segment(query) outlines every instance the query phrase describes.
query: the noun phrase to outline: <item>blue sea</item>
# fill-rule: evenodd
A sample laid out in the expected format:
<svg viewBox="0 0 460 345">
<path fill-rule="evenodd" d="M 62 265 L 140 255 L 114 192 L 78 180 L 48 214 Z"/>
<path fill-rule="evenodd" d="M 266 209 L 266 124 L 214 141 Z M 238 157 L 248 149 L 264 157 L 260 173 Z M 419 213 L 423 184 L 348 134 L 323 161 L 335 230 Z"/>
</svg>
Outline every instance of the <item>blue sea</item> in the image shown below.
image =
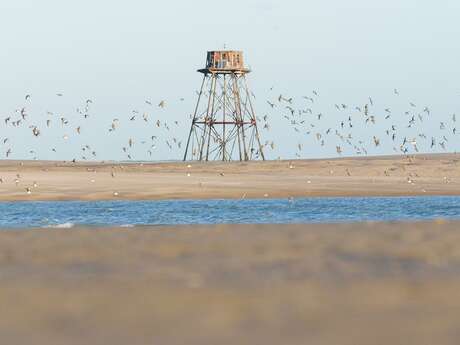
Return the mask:
<svg viewBox="0 0 460 345">
<path fill-rule="evenodd" d="M 343 197 L 325 198 L 233 200 L 176 200 L 154 201 L 107 201 L 7 202 L 0 202 L 0 228 L 49 227 L 71 227 L 77 225 L 102 226 L 166 225 L 187 224 L 246 223 L 316 223 L 378 221 L 412 221 L 442 218 L 449 219 L 460 219 L 460 196 L 430 196 L 428 197 L 383 197 L 347 198 Z"/>
</svg>

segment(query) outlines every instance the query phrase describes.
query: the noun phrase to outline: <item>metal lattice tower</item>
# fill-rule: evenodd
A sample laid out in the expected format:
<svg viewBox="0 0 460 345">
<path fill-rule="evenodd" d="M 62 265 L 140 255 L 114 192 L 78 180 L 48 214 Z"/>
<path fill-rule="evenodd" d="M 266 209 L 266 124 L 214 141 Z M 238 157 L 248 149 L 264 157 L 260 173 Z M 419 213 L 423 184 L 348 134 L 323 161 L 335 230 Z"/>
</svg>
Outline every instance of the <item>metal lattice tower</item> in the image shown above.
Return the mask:
<svg viewBox="0 0 460 345">
<path fill-rule="evenodd" d="M 257 159 L 265 159 L 258 131 L 256 118 L 251 100 L 251 95 L 246 80 L 246 74 L 251 71 L 244 67 L 242 51 L 209 51 L 207 55 L 206 68 L 197 71 L 203 74 L 203 79 L 199 93 L 184 156 L 184 160 L 197 160 L 201 161 L 216 160 L 228 161 L 235 160 L 245 161 Z"/>
</svg>

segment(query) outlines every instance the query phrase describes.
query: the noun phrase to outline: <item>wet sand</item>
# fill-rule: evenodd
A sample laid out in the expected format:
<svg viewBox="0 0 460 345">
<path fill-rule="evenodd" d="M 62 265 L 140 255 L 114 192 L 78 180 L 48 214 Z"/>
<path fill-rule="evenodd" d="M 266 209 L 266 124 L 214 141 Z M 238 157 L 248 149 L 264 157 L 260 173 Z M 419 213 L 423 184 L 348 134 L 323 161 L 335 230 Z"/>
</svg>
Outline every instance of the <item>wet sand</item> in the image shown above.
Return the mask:
<svg viewBox="0 0 460 345">
<path fill-rule="evenodd" d="M 221 163 L 217 162 L 201 163 L 160 163 L 128 164 L 112 162 L 100 163 L 73 163 L 33 161 L 0 161 L 0 200 L 86 200 L 119 199 L 194 199 L 217 198 L 273 198 L 323 196 L 391 196 L 414 195 L 460 195 L 460 154 L 441 154 L 440 155 L 392 156 L 312 160 Z"/>
<path fill-rule="evenodd" d="M 284 225 L 236 225 L 87 229 L 88 228 L 0 231 L 0 344 L 66 345 L 81 344 L 103 345 L 178 344 L 201 345 L 268 344 L 339 344 L 344 345 L 367 344 L 458 344 L 460 316 L 460 223 L 438 221 L 431 223 Z"/>
</svg>

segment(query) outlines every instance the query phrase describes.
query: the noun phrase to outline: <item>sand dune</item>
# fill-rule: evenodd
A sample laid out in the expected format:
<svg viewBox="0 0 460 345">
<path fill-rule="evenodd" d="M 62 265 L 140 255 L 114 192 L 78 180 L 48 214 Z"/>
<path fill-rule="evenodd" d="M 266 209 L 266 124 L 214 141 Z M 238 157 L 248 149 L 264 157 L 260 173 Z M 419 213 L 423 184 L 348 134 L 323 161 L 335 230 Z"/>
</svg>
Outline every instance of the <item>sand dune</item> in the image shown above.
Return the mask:
<svg viewBox="0 0 460 345">
<path fill-rule="evenodd" d="M 410 157 L 392 156 L 319 160 L 278 161 L 235 163 L 152 163 L 148 164 L 96 163 L 72 163 L 29 161 L 25 162 L 11 161 L 0 161 L 0 176 L 4 182 L 0 184 L 0 200 L 87 200 L 104 199 L 233 198 L 296 197 L 319 196 L 418 195 L 460 194 L 460 156 L 456 154 L 444 154 L 440 155 L 420 155 Z M 30 195 L 26 190 L 30 187 Z"/>
<path fill-rule="evenodd" d="M 460 316 L 460 300 L 457 295 L 460 288 L 460 223 L 439 223 L 308 225 L 234 225 L 136 228 L 132 229 L 43 229 L 0 232 L 0 343 L 5 344 L 65 345 L 88 344 L 96 345 L 155 344 L 181 345 L 288 344 L 346 345 L 365 344 L 415 344 L 419 345 L 458 344 L 458 323 Z"/>
</svg>

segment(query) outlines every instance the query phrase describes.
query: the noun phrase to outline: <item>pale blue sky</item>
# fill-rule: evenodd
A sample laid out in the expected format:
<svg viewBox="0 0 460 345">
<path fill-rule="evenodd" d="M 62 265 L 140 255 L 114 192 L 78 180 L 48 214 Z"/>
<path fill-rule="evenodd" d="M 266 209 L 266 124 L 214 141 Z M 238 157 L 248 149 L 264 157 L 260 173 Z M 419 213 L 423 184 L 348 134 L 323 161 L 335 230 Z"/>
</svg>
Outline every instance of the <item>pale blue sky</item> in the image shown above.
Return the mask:
<svg viewBox="0 0 460 345">
<path fill-rule="evenodd" d="M 418 104 L 413 114 L 421 113 L 425 106 L 430 106 L 431 116 L 406 133 L 409 138 L 423 132 L 428 138 L 448 136 L 448 151 L 458 150 L 458 140 L 452 134 L 451 114 L 459 111 L 460 89 L 460 49 L 457 43 L 460 32 L 460 1 L 404 0 L 372 1 L 368 0 L 276 1 L 241 0 L 229 1 L 149 1 L 145 0 L 111 1 L 14 0 L 0 2 L 0 138 L 10 138 L 7 143 L 0 142 L 0 158 L 9 147 L 13 152 L 10 158 L 72 159 L 80 156 L 81 145 L 89 144 L 97 153 L 99 159 L 127 159 L 121 149 L 131 136 L 136 141 L 132 153 L 134 159 L 176 159 L 182 156 L 182 150 L 169 151 L 162 141 L 172 136 L 153 125 L 155 119 L 167 120 L 175 138 L 185 141 L 189 126 L 189 115 L 193 110 L 201 77 L 195 70 L 203 66 L 207 50 L 227 48 L 243 50 L 253 71 L 249 76 L 249 82 L 256 95 L 255 108 L 259 116 L 269 115 L 272 123 L 270 131 L 262 133 L 262 140 L 275 140 L 276 149 L 267 153 L 268 158 L 293 158 L 299 143 L 303 145 L 302 157 L 335 156 L 337 144 L 346 147 L 337 136 L 328 136 L 324 148 L 318 144 L 315 133 L 323 133 L 328 128 L 338 128 L 341 121 L 353 115 L 353 139 L 361 137 L 372 154 L 391 153 L 394 145 L 384 134 L 390 124 L 397 124 L 402 139 L 408 119 L 403 113 L 409 109 L 408 101 Z M 265 99 L 276 99 L 279 94 L 294 96 L 297 107 L 307 106 L 301 95 L 311 95 L 312 90 L 319 90 L 320 96 L 312 108 L 314 114 L 323 113 L 323 119 L 316 124 L 313 116 L 306 121 L 314 124 L 310 134 L 294 132 L 283 116 L 287 111 L 278 107 L 272 111 Z M 333 104 L 347 103 L 352 109 L 368 102 L 368 95 L 375 100 L 375 114 L 378 119 L 385 117 L 384 108 L 392 108 L 392 119 L 370 127 L 353 111 L 337 112 Z M 25 105 L 29 116 L 22 128 L 5 127 L 3 119 Z M 146 155 L 147 147 L 140 143 L 152 135 L 161 137 L 152 157 Z M 91 117 L 85 121 L 75 111 L 88 98 L 92 99 Z M 149 113 L 150 123 L 127 121 L 133 109 Z M 146 98 L 156 104 L 163 99 L 168 103 L 164 110 L 146 105 Z M 107 133 L 113 118 L 120 118 L 120 128 L 114 133 Z M 42 137 L 34 138 L 29 125 L 40 126 Z M 381 146 L 373 148 L 370 139 L 374 134 L 382 140 Z M 47 110 L 54 113 L 51 128 L 46 128 Z M 70 126 L 64 128 L 58 121 L 61 116 L 69 120 Z M 73 129 L 80 125 L 83 133 L 78 137 Z M 446 122 L 447 130 L 439 130 L 440 121 Z M 32 94 L 31 102 L 23 100 L 26 94 Z M 344 155 L 354 154 L 352 150 L 344 149 Z M 393 88 L 398 88 L 400 95 L 396 97 Z M 55 97 L 61 91 L 65 97 Z M 180 126 L 171 125 L 177 120 Z"/>
</svg>

